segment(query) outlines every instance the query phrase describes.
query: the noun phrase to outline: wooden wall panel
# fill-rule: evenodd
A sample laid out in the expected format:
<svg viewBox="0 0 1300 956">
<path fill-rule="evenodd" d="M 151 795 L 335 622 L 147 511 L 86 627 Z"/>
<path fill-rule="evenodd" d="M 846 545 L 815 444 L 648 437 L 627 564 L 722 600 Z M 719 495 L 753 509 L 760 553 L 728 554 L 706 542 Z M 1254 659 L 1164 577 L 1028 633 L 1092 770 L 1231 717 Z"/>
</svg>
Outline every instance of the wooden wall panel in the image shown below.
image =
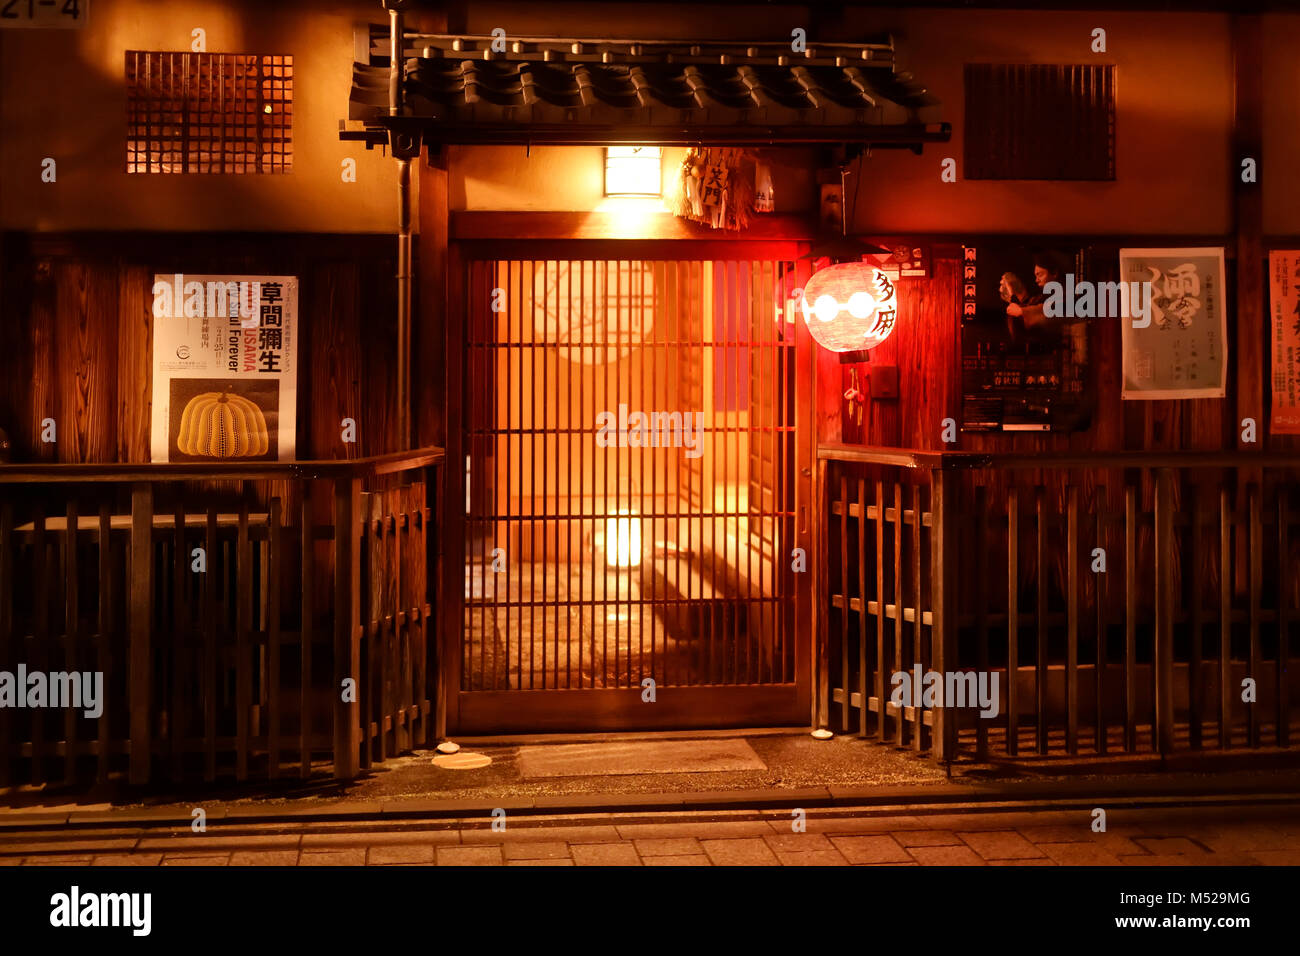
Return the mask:
<svg viewBox="0 0 1300 956">
<path fill-rule="evenodd" d="M 85 261 L 63 263 L 56 273 L 55 352 L 54 372 L 57 389 L 55 400 L 58 427 L 57 456 L 59 461 L 78 462 L 111 461 L 117 452 L 118 417 L 115 397 L 117 374 L 116 350 L 118 299 L 118 285 L 114 267 Z"/>
<path fill-rule="evenodd" d="M 30 403 L 20 421 L 26 426 L 9 429 L 13 445 L 13 461 L 26 460 L 48 462 L 56 460 L 57 445 L 41 441 L 42 421 L 47 418 L 58 418 L 58 390 L 54 364 L 55 344 L 55 282 L 52 276 L 53 264 L 48 259 L 33 263 L 29 306 L 30 354 L 28 393 Z"/>
<path fill-rule="evenodd" d="M 152 293 L 153 271 L 142 264 L 124 264 L 119 271 L 117 323 L 117 431 L 118 437 L 117 460 L 129 462 L 146 462 L 150 461 L 152 334 Z"/>
<path fill-rule="evenodd" d="M 360 370 L 353 360 L 360 344 L 356 337 L 359 327 L 356 314 L 358 306 L 357 270 L 352 263 L 331 263 L 329 268 L 312 268 L 307 288 L 314 305 L 310 352 L 310 407 L 300 411 L 300 422 L 308 417 L 311 457 L 328 458 L 361 458 L 360 444 L 369 441 L 359 403 Z M 342 420 L 352 418 L 357 424 L 357 443 L 344 443 Z"/>
<path fill-rule="evenodd" d="M 10 433 L 14 461 L 108 462 L 149 460 L 152 348 L 152 284 L 155 273 L 238 273 L 297 275 L 300 281 L 298 458 L 351 458 L 396 449 L 389 433 L 394 417 L 391 363 L 395 350 L 395 241 L 387 236 L 363 236 L 122 233 L 116 234 L 5 235 L 1 288 L 11 292 L 5 321 L 21 332 L 0 357 L 1 378 L 10 379 L 0 397 L 0 426 Z M 346 416 L 358 420 L 357 444 L 344 446 L 338 422 Z M 42 445 L 40 422 L 50 416 L 58 422 L 58 443 Z"/>
</svg>

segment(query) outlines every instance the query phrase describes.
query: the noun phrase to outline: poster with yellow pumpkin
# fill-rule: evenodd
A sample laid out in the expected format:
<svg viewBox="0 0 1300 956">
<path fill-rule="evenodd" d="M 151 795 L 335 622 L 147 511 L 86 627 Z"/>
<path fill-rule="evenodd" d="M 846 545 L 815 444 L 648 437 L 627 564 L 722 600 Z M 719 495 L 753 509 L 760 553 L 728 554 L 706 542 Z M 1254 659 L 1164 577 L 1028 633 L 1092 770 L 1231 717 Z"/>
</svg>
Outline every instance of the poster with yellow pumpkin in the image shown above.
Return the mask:
<svg viewBox="0 0 1300 956">
<path fill-rule="evenodd" d="M 292 460 L 295 456 L 297 325 L 298 282 L 296 277 L 174 274 L 155 276 L 153 291 L 153 391 L 151 453 L 152 461 L 231 462 L 258 460 Z"/>
</svg>

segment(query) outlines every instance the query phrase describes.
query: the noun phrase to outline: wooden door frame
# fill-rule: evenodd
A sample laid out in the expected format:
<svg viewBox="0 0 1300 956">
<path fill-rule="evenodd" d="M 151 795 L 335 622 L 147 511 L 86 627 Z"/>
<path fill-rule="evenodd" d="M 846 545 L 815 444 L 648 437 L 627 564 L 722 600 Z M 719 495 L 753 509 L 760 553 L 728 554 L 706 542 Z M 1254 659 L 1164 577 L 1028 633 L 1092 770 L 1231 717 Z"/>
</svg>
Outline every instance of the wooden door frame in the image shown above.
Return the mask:
<svg viewBox="0 0 1300 956">
<path fill-rule="evenodd" d="M 598 214 L 461 212 L 451 214 L 446 259 L 446 307 L 443 334 L 446 390 L 444 412 L 446 463 L 442 514 L 444 569 L 439 615 L 440 694 L 444 698 L 445 732 L 460 732 L 469 713 L 462 712 L 461 689 L 464 624 L 464 416 L 467 383 L 463 374 L 467 264 L 475 260 L 558 258 L 589 259 L 798 261 L 809 251 L 812 233 L 806 219 L 772 216 L 767 227 L 736 237 L 718 238 L 715 231 L 673 218 L 652 228 L 650 237 L 620 234 L 612 217 L 601 221 Z M 794 575 L 794 703 L 780 710 L 774 724 L 802 723 L 813 707 L 814 480 L 816 441 L 815 355 L 810 335 L 802 322 L 795 322 L 794 546 L 811 557 L 803 574 Z M 602 711 L 596 691 L 554 690 L 507 692 L 517 715 L 521 706 L 536 731 L 626 729 L 615 714 Z M 677 709 L 655 725 L 688 727 L 697 722 L 734 726 L 763 724 L 761 713 L 735 706 L 726 692 L 737 688 L 701 687 L 682 695 Z M 546 702 L 565 694 L 590 696 L 591 703 L 580 729 L 548 716 Z M 480 716 L 475 732 L 493 732 Z M 757 700 L 777 706 L 777 698 L 760 694 Z M 798 278 L 806 279 L 807 264 L 800 261 Z M 713 706 L 702 706 L 710 694 L 717 698 Z"/>
</svg>

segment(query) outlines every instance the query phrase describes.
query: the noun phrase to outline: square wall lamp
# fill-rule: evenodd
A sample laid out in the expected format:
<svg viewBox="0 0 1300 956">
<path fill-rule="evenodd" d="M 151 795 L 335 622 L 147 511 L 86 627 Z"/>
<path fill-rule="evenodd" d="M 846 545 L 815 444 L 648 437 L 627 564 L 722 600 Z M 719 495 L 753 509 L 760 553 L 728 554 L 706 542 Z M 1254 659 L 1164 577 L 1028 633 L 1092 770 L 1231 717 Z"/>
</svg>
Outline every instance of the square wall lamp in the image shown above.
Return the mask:
<svg viewBox="0 0 1300 956">
<path fill-rule="evenodd" d="M 661 166 L 662 148 L 653 146 L 607 146 L 605 150 L 605 165 L 604 194 L 608 197 L 626 197 L 657 198 L 663 195 Z"/>
</svg>

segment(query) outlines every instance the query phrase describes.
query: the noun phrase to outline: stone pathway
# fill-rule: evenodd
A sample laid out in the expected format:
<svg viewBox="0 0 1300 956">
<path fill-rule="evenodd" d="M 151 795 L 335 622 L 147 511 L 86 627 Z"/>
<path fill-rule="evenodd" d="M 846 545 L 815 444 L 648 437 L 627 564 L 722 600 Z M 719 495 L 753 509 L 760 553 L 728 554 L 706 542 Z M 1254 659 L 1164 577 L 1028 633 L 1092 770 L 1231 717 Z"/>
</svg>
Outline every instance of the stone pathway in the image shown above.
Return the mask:
<svg viewBox="0 0 1300 956">
<path fill-rule="evenodd" d="M 0 830 L 0 865 L 260 865 L 689 866 L 906 865 L 1070 865 L 1103 866 L 1300 865 L 1300 804 L 1199 805 L 1140 809 L 1117 806 L 1107 811 L 1106 832 L 1092 831 L 1092 810 L 975 809 L 947 812 L 807 811 L 803 832 L 795 832 L 791 810 L 706 812 L 654 816 L 627 814 L 521 817 L 506 821 L 505 832 L 494 832 L 485 818 L 430 822 L 281 822 L 256 825 L 218 824 L 199 834 L 188 829 L 123 826 L 111 829 Z"/>
</svg>

